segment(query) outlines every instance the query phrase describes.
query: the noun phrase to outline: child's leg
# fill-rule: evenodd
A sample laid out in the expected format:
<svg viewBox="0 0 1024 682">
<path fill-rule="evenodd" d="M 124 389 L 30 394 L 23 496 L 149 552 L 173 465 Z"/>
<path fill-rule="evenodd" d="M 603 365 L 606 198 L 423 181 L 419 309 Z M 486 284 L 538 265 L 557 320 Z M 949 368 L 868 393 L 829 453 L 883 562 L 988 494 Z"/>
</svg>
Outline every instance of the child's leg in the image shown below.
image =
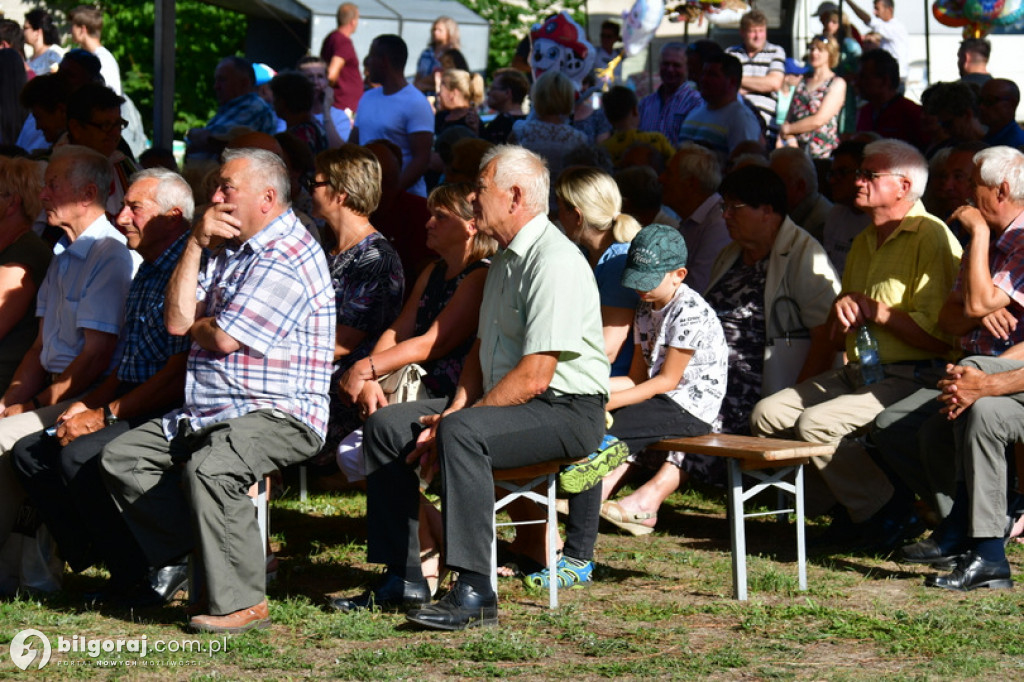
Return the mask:
<svg viewBox="0 0 1024 682">
<path fill-rule="evenodd" d="M 631 453 L 635 454 L 648 445 L 670 437 L 679 437 L 703 435 L 710 432 L 710 426 L 689 414 L 666 395 L 659 395 L 644 402 L 622 408 L 614 413 L 615 420 L 610 432 L 628 444 Z M 688 475 L 675 463 L 666 461 L 652 478 L 631 494 L 617 501 L 618 508 L 617 513 L 629 522 L 649 527 L 655 527 L 658 509 L 667 497 L 686 481 Z"/>
</svg>

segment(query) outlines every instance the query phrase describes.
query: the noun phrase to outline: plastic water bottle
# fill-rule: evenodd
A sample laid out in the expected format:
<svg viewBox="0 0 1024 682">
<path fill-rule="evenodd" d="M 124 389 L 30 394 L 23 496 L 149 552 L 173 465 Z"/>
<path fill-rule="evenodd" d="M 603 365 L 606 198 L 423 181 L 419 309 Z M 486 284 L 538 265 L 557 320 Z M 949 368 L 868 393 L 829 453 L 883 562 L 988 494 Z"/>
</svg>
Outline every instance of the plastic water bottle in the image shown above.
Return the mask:
<svg viewBox="0 0 1024 682">
<path fill-rule="evenodd" d="M 866 324 L 858 329 L 856 341 L 856 345 L 863 385 L 870 385 L 884 379 L 884 370 L 880 362 L 878 351 L 878 343 Z"/>
</svg>

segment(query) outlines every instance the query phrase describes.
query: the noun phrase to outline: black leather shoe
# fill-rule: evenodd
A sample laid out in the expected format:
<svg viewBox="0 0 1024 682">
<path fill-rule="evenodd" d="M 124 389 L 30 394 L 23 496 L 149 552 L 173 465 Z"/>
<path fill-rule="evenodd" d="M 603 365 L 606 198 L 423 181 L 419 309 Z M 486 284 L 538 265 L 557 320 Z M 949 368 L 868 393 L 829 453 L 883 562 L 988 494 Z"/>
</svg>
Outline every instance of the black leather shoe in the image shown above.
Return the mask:
<svg viewBox="0 0 1024 682">
<path fill-rule="evenodd" d="M 172 564 L 150 571 L 148 581 L 150 589 L 158 596 L 163 603 L 169 602 L 180 590 L 185 589 L 188 583 L 188 562 Z"/>
<path fill-rule="evenodd" d="M 456 582 L 445 596 L 436 603 L 411 611 L 407 615 L 407 621 L 427 628 L 454 631 L 474 627 L 498 625 L 497 599 L 495 594 L 481 594 L 467 584 Z"/>
<path fill-rule="evenodd" d="M 375 588 L 353 598 L 336 598 L 331 601 L 331 606 L 335 609 L 342 612 L 348 612 L 364 610 L 375 608 L 390 611 L 414 609 L 430 603 L 431 595 L 428 583 L 425 579 L 417 581 L 406 581 L 391 573 L 385 575 L 380 584 Z"/>
<path fill-rule="evenodd" d="M 904 546 L 897 551 L 894 558 L 898 563 L 915 563 L 948 566 L 951 570 L 955 565 L 956 560 L 960 553 L 955 550 L 945 554 L 933 538 L 927 538 L 918 542 Z"/>
<path fill-rule="evenodd" d="M 963 591 L 970 591 L 978 588 L 1001 589 L 1009 589 L 1013 587 L 1009 563 L 1005 558 L 999 562 L 990 562 L 983 559 L 972 551 L 965 554 L 958 560 L 956 568 L 949 574 L 944 576 L 938 576 L 926 581 L 926 585 L 952 590 Z"/>
<path fill-rule="evenodd" d="M 188 563 L 177 563 L 156 569 L 152 569 L 143 577 L 131 581 L 111 579 L 103 589 L 94 593 L 87 593 L 84 598 L 90 603 L 115 607 L 139 609 L 160 606 L 169 602 L 177 592 L 185 588 L 188 581 Z"/>
</svg>

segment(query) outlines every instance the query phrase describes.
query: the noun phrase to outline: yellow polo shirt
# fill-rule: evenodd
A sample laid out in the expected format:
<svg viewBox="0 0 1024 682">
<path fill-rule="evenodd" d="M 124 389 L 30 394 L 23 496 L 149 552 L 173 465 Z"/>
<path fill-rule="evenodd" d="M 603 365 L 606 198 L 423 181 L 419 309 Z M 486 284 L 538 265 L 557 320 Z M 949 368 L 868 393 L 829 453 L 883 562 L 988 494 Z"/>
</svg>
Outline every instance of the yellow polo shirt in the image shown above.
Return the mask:
<svg viewBox="0 0 1024 682">
<path fill-rule="evenodd" d="M 853 240 L 844 272 L 842 286 L 843 292 L 861 292 L 869 297 L 909 314 L 924 331 L 938 339 L 955 346 L 956 339 L 938 330 L 939 312 L 951 289 L 959 268 L 962 248 L 943 222 L 926 211 L 920 200 L 914 204 L 895 230 L 881 245 L 877 247 L 877 230 L 872 223 Z M 936 357 L 932 352 L 912 346 L 887 329 L 872 324 L 871 329 L 878 342 L 881 363 L 931 359 Z M 855 334 L 849 333 L 845 341 L 849 359 L 856 359 Z"/>
</svg>

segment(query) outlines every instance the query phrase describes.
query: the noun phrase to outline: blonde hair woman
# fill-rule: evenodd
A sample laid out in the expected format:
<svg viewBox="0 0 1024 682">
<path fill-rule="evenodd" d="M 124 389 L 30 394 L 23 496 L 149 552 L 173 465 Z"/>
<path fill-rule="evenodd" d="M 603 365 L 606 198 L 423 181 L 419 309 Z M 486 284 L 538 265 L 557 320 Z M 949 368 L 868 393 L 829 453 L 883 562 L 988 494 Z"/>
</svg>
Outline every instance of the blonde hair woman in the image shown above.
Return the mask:
<svg viewBox="0 0 1024 682">
<path fill-rule="evenodd" d="M 484 83 L 481 75 L 458 69 L 449 69 L 442 72 L 437 98 L 437 112 L 435 118 L 435 135 L 441 133 L 444 129 L 457 125 L 462 125 L 471 129 L 475 134 L 479 134 L 479 117 L 476 109 L 484 101 Z"/>
<path fill-rule="evenodd" d="M 557 178 L 565 166 L 565 156 L 577 147 L 591 144 L 585 134 L 573 128 L 567 121 L 573 112 L 575 104 L 575 89 L 571 80 L 559 71 L 548 71 L 540 76 L 531 88 L 531 100 L 534 116 L 514 122 L 507 144 L 517 144 L 539 155 L 547 162 L 551 178 Z M 552 192 L 550 209 L 554 210 L 554 196 Z"/>
<path fill-rule="evenodd" d="M 423 381 L 431 397 L 453 398 L 466 355 L 474 342 L 489 257 L 497 250 L 497 241 L 477 230 L 472 204 L 469 199 L 476 189 L 472 184 L 445 184 L 433 190 L 426 201 L 431 217 L 426 226 L 426 246 L 441 256 L 419 276 L 398 318 L 380 337 L 369 356 L 353 364 L 340 380 L 341 398 L 357 405 L 364 419 L 387 403 L 377 378 L 413 363 L 420 364 L 426 372 Z M 443 576 L 439 551 L 442 534 L 439 513 L 425 499 L 421 504 L 420 536 L 422 571 L 434 592 Z M 338 465 L 351 483 L 365 479 L 360 432 L 345 439 L 337 451 Z"/>
<path fill-rule="evenodd" d="M 832 70 L 838 65 L 840 52 L 837 38 L 819 34 L 812 40 L 809 47 L 808 64 L 813 70 L 800 81 L 793 96 L 787 120 L 780 128 L 780 140 L 793 140 L 814 158 L 828 158 L 839 143 L 839 116 L 845 103 L 847 86 L 845 81 Z"/>
<path fill-rule="evenodd" d="M 38 326 L 35 316 L 35 300 L 38 289 L 46 273 L 52 254 L 51 247 L 32 231 L 32 223 L 42 210 L 39 195 L 42 189 L 45 164 L 27 159 L 0 157 L 0 274 L 0 341 L 0 396 L 6 390 L 18 365 L 35 339 Z"/>
<path fill-rule="evenodd" d="M 425 93 L 432 93 L 436 88 L 435 73 L 439 73 L 443 68 L 441 57 L 447 50 L 460 48 L 459 26 L 455 20 L 447 16 L 440 16 L 432 25 L 430 42 L 418 59 L 414 85 Z"/>
<path fill-rule="evenodd" d="M 630 242 L 641 227 L 633 217 L 621 212 L 622 198 L 617 185 L 609 174 L 596 168 L 577 166 L 566 169 L 558 178 L 555 185 L 558 219 L 567 236 L 581 246 L 595 272 L 601 300 L 606 352 L 613 365 L 612 375 L 628 373 L 632 344 L 627 342 L 637 301 L 637 292 L 622 287 L 621 278 Z"/>
</svg>

